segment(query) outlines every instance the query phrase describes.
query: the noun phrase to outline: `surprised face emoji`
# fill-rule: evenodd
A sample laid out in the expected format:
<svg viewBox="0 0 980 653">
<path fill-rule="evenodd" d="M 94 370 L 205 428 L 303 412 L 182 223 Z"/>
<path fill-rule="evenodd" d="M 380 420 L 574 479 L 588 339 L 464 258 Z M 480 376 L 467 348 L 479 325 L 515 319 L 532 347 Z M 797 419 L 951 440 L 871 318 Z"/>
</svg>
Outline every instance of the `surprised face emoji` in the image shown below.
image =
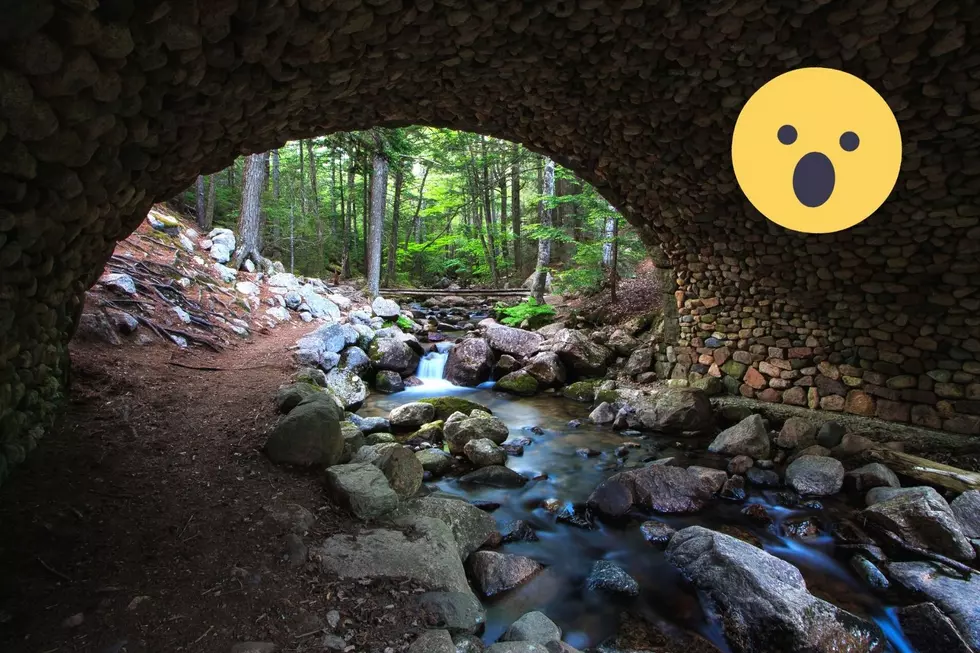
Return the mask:
<svg viewBox="0 0 980 653">
<path fill-rule="evenodd" d="M 743 108 L 736 122 L 732 143 L 732 159 L 737 181 L 749 201 L 770 220 L 792 230 L 808 233 L 831 233 L 856 225 L 871 215 L 887 198 L 897 181 L 902 155 L 901 135 L 895 116 L 883 98 L 867 83 L 847 73 L 829 68 L 805 68 L 782 74 L 768 82 L 752 95 Z"/>
</svg>

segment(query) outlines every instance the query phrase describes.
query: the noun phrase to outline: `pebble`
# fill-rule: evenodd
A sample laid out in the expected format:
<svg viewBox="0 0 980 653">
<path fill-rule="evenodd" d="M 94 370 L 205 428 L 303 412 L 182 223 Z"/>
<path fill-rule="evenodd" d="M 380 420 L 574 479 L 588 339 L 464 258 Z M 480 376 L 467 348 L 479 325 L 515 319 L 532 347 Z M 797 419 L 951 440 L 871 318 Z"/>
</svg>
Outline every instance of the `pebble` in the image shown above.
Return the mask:
<svg viewBox="0 0 980 653">
<path fill-rule="evenodd" d="M 84 614 L 80 612 L 70 616 L 66 618 L 62 621 L 62 626 L 66 628 L 74 628 L 81 625 L 84 621 Z"/>
<path fill-rule="evenodd" d="M 664 523 L 650 520 L 643 523 L 640 528 L 642 534 L 645 540 L 651 544 L 659 548 L 665 549 L 670 539 L 677 530 Z"/>
</svg>

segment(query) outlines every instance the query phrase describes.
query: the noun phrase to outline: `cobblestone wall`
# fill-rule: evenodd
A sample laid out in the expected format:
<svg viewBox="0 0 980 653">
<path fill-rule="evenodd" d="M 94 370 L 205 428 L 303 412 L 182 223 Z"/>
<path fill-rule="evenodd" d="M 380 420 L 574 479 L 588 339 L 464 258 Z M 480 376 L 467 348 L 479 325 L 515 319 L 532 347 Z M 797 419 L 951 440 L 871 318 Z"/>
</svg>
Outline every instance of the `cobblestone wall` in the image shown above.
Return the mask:
<svg viewBox="0 0 980 653">
<path fill-rule="evenodd" d="M 671 375 L 714 374 L 728 365 L 729 387 L 768 400 L 802 402 L 976 432 L 978 327 L 977 262 L 980 239 L 980 159 L 977 155 L 980 61 L 977 3 L 927 0 L 738 0 L 545 0 L 540 2 L 464 0 L 110 0 L 71 2 L 16 0 L 6 3 L 0 27 L 0 462 L 0 477 L 33 446 L 58 401 L 65 372 L 65 345 L 80 294 L 117 241 L 137 225 L 151 203 L 188 186 L 198 174 L 222 169 L 239 153 L 267 150 L 291 139 L 382 124 L 423 123 L 484 131 L 550 154 L 604 191 L 653 246 L 663 248 L 677 275 L 681 325 Z M 771 225 L 747 206 L 736 187 L 728 155 L 731 132 L 740 107 L 756 88 L 782 71 L 806 65 L 838 66 L 871 82 L 894 107 L 904 136 L 905 160 L 897 189 L 878 215 L 843 235 L 799 237 Z"/>
</svg>

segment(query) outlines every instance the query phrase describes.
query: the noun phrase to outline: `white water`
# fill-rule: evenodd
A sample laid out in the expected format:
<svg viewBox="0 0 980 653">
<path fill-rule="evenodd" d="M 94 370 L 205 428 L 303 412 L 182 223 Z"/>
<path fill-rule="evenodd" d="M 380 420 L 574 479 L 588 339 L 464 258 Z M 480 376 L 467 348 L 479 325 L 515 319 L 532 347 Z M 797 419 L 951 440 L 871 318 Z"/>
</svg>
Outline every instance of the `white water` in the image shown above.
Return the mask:
<svg viewBox="0 0 980 653">
<path fill-rule="evenodd" d="M 448 357 L 448 353 L 443 353 L 436 351 L 432 351 L 421 359 L 417 371 L 418 378 L 424 381 L 429 380 L 443 380 L 444 370 Z"/>
</svg>

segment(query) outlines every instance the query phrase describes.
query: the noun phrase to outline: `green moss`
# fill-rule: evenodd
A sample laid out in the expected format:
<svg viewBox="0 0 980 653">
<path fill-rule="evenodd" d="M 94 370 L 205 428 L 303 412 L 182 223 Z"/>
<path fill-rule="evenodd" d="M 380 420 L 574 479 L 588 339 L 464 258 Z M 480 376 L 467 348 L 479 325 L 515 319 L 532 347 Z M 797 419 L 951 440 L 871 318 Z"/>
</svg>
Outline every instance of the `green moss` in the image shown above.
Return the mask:
<svg viewBox="0 0 980 653">
<path fill-rule="evenodd" d="M 410 319 L 403 315 L 399 315 L 395 323 L 399 327 L 404 330 L 410 332 L 415 328 L 414 322 Z"/>
<path fill-rule="evenodd" d="M 531 396 L 537 393 L 538 389 L 538 381 L 532 375 L 522 370 L 521 371 L 513 372 L 504 376 L 495 384 L 494 389 L 522 396 Z"/>
<path fill-rule="evenodd" d="M 722 372 L 737 379 L 741 379 L 744 375 L 748 366 L 733 359 L 728 359 L 721 367 Z"/>
<path fill-rule="evenodd" d="M 442 441 L 443 437 L 443 432 L 444 420 L 438 420 L 428 423 L 422 426 L 416 431 L 404 436 L 398 436 L 399 441 L 404 442 L 411 440 L 418 439 L 434 442 Z"/>
<path fill-rule="evenodd" d="M 620 398 L 618 390 L 612 389 L 610 390 L 598 390 L 595 394 L 595 400 L 596 404 L 605 402 L 612 404 L 618 402 Z"/>
<path fill-rule="evenodd" d="M 456 397 L 441 397 L 437 398 L 426 398 L 418 401 L 429 404 L 435 407 L 436 411 L 436 418 L 439 420 L 445 420 L 455 412 L 461 412 L 467 415 L 474 410 L 482 410 L 492 414 L 490 409 L 478 403 Z"/>
<path fill-rule="evenodd" d="M 592 403 L 595 398 L 595 391 L 599 381 L 594 379 L 575 382 L 565 387 L 562 392 L 563 396 L 572 400 L 585 403 Z"/>
<path fill-rule="evenodd" d="M 712 396 L 720 394 L 723 392 L 724 388 L 720 378 L 709 376 L 705 376 L 690 383 L 691 387 L 703 390 L 708 396 Z"/>
</svg>

